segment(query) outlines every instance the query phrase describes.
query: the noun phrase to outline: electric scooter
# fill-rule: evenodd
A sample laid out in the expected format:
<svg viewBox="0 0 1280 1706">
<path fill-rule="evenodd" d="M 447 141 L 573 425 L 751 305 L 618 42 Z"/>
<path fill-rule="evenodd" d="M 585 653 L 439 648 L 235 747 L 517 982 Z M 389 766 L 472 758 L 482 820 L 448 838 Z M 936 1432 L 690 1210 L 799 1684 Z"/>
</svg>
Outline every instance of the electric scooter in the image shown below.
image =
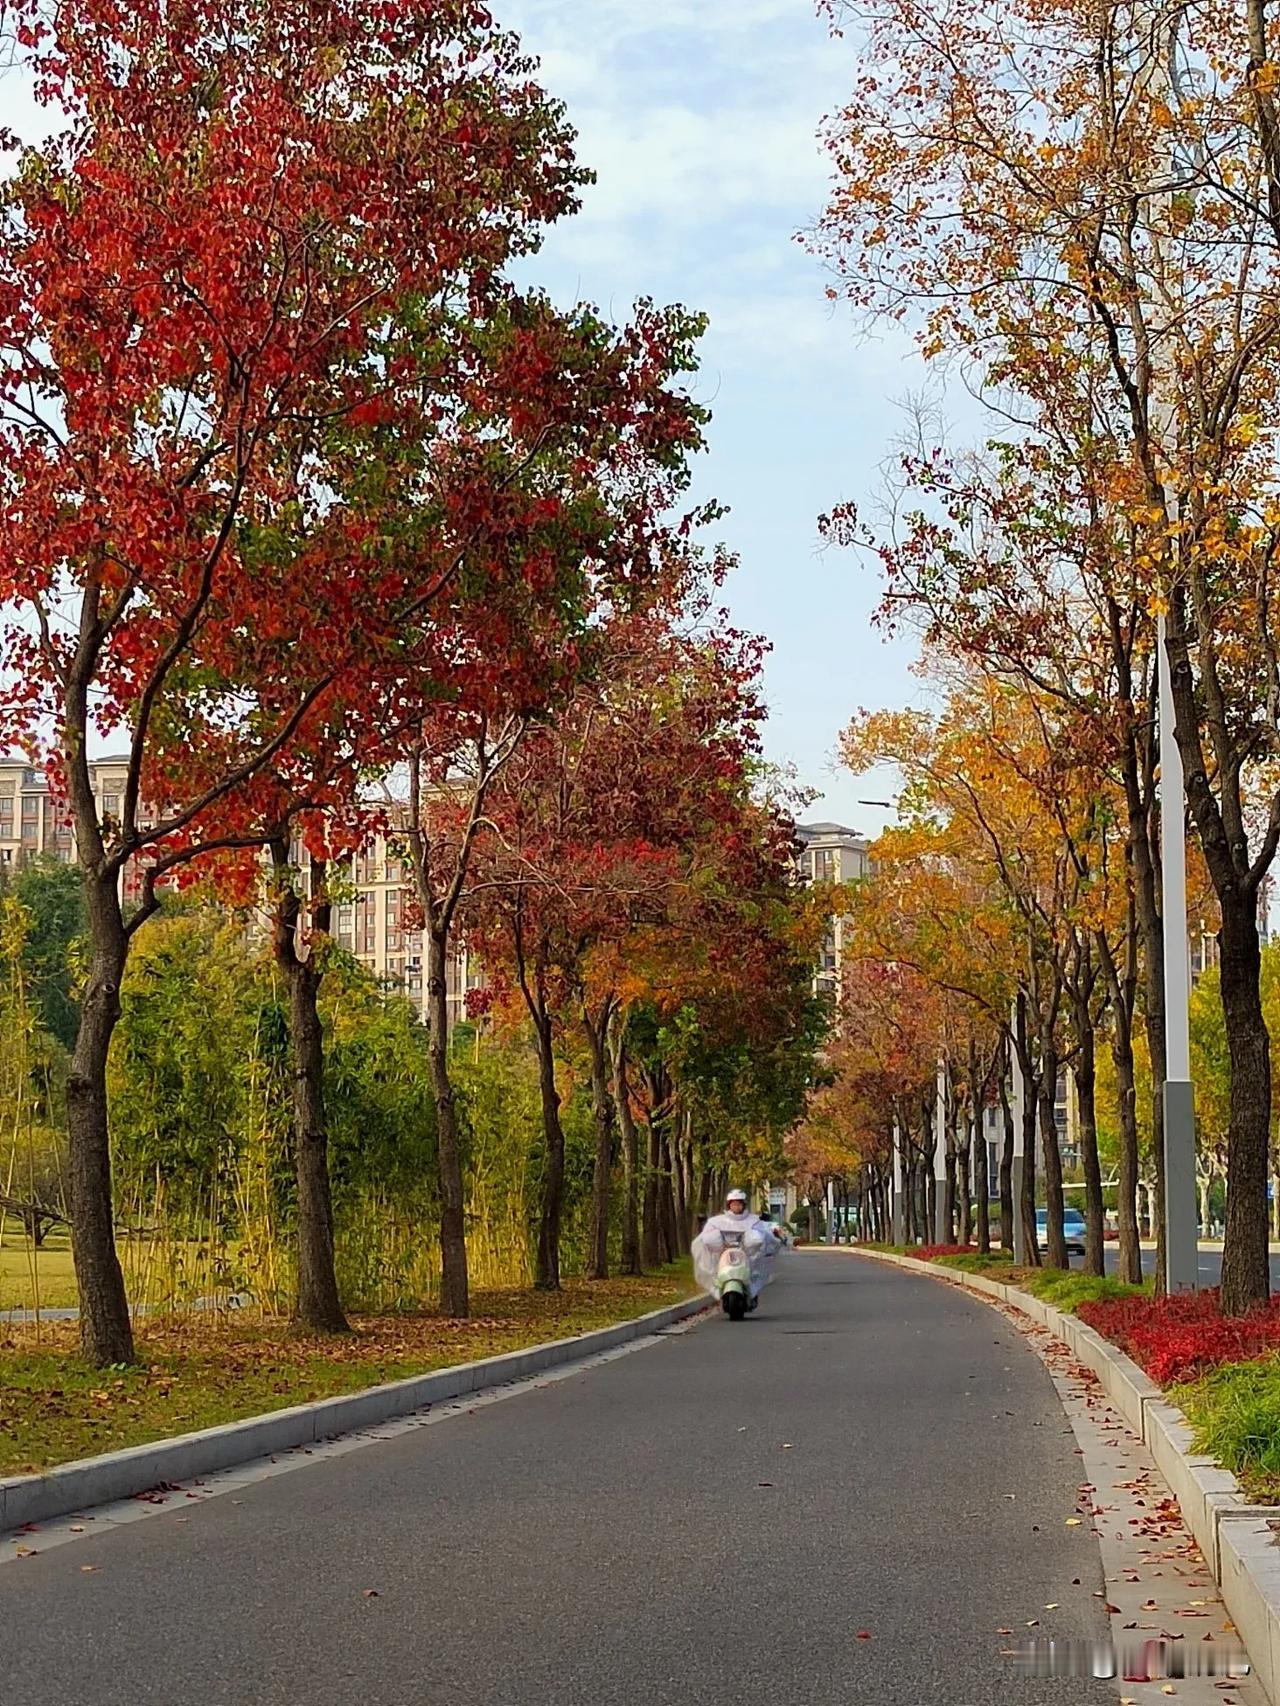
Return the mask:
<svg viewBox="0 0 1280 1706">
<path fill-rule="evenodd" d="M 752 1278 L 749 1260 L 740 1238 L 731 1234 L 718 1259 L 715 1276 L 716 1293 L 725 1314 L 731 1321 L 739 1321 L 756 1306 L 756 1300 L 752 1295 Z"/>
</svg>

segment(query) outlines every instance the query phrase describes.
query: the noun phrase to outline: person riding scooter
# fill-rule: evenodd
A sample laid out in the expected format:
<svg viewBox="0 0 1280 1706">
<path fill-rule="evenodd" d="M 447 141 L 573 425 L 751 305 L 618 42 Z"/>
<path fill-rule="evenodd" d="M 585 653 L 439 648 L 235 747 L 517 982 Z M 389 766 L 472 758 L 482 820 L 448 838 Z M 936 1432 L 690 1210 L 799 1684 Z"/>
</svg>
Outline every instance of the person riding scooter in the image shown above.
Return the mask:
<svg viewBox="0 0 1280 1706">
<path fill-rule="evenodd" d="M 705 1290 L 719 1298 L 727 1314 L 734 1319 L 757 1306 L 760 1291 L 770 1278 L 769 1263 L 778 1246 L 772 1230 L 749 1211 L 746 1192 L 735 1187 L 726 1194 L 724 1211 L 709 1218 L 693 1244 L 695 1275 Z M 730 1253 L 739 1249 L 745 1261 L 739 1264 L 741 1271 L 736 1271 Z"/>
</svg>

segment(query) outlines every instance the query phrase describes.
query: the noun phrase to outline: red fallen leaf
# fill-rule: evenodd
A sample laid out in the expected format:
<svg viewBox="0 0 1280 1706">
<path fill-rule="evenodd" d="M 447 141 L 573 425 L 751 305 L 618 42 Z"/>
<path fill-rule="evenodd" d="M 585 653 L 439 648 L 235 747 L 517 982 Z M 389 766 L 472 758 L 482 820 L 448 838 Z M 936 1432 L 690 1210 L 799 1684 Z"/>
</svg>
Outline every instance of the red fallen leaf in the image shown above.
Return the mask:
<svg viewBox="0 0 1280 1706">
<path fill-rule="evenodd" d="M 368 1588 L 363 1591 L 363 1597 L 368 1598 L 379 1597 L 379 1590 Z"/>
<path fill-rule="evenodd" d="M 857 1633 L 857 1639 L 862 1640 L 869 1640 L 872 1638 L 869 1632 L 864 1630 Z"/>
</svg>

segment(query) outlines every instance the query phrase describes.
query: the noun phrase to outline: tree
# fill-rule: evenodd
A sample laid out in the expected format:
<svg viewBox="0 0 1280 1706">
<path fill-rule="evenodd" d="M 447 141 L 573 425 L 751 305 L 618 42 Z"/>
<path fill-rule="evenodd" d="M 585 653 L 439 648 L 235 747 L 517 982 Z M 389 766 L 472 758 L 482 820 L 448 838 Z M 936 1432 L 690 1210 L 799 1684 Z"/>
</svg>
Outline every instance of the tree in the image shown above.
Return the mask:
<svg viewBox="0 0 1280 1706">
<path fill-rule="evenodd" d="M 44 101 L 68 114 L 67 127 L 24 161 L 5 189 L 8 230 L 0 295 L 6 500 L 11 547 L 0 597 L 15 614 L 6 648 L 27 688 L 16 735 L 26 740 L 46 717 L 60 732 L 52 770 L 68 801 L 85 892 L 90 944 L 81 1023 L 69 1085 L 70 1163 L 83 1348 L 99 1364 L 132 1358 L 124 1285 L 112 1243 L 105 1068 L 126 954 L 167 873 L 243 837 L 236 804 L 264 778 L 284 772 L 308 725 L 344 687 L 353 634 L 392 611 L 404 619 L 422 591 L 420 558 L 379 560 L 374 494 L 352 501 L 360 442 L 416 417 L 422 446 L 457 390 L 457 365 L 436 360 L 466 310 L 484 311 L 506 258 L 534 246 L 538 224 L 574 207 L 580 182 L 561 113 L 532 82 L 515 43 L 462 1 L 369 15 L 341 0 L 322 8 L 241 0 L 230 11 L 201 3 L 177 13 L 95 4 L 24 13 L 17 35 Z M 91 788 L 86 753 L 91 725 L 129 730 L 129 771 L 118 817 L 104 821 Z M 139 905 L 125 918 L 119 888 L 125 872 L 137 872 Z"/>
<path fill-rule="evenodd" d="M 1166 621 L 1177 738 L 1193 822 L 1221 910 L 1222 987 L 1234 1073 L 1223 1308 L 1242 1311 L 1268 1296 L 1265 1179 L 1271 1093 L 1268 1042 L 1259 993 L 1257 900 L 1280 837 L 1274 757 L 1280 743 L 1271 565 L 1275 534 L 1271 454 L 1257 432 L 1275 394 L 1279 295 L 1275 289 L 1276 171 L 1270 49 L 1258 12 L 1200 6 L 1097 14 L 1068 0 L 1049 9 L 966 2 L 939 27 L 906 0 L 894 0 L 874 17 L 856 98 L 831 126 L 840 175 L 820 240 L 841 271 L 843 287 L 862 305 L 899 314 L 920 304 L 926 353 L 963 352 L 981 387 L 1001 388 L 1036 437 L 1064 440 L 1102 476 L 1092 484 L 1106 529 L 1131 533 L 1142 606 Z M 1213 40 L 1207 61 L 1195 44 Z"/>
</svg>

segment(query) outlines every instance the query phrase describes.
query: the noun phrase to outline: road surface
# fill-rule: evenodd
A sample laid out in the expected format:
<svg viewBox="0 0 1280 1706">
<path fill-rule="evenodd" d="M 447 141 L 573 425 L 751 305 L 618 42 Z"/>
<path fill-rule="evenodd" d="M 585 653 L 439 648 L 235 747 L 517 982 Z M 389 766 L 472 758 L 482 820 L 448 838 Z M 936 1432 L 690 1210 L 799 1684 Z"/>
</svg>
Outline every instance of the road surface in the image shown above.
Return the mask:
<svg viewBox="0 0 1280 1706">
<path fill-rule="evenodd" d="M 417 1431 L 52 1549 L 0 1566 L 0 1669 L 7 1698 L 31 1706 L 374 1706 L 587 1706 L 696 1706 L 772 1696 L 799 1704 L 1115 1706 L 1111 1684 L 1016 1679 L 1001 1630 L 1103 1640 L 1100 1555 L 1086 1526 L 1068 1526 L 1081 1474 L 1072 1434 L 1045 1368 L 1000 1314 L 930 1279 L 829 1251 L 779 1258 L 783 1271 L 756 1316 L 737 1326 L 717 1318 L 602 1365 Z"/>
</svg>

